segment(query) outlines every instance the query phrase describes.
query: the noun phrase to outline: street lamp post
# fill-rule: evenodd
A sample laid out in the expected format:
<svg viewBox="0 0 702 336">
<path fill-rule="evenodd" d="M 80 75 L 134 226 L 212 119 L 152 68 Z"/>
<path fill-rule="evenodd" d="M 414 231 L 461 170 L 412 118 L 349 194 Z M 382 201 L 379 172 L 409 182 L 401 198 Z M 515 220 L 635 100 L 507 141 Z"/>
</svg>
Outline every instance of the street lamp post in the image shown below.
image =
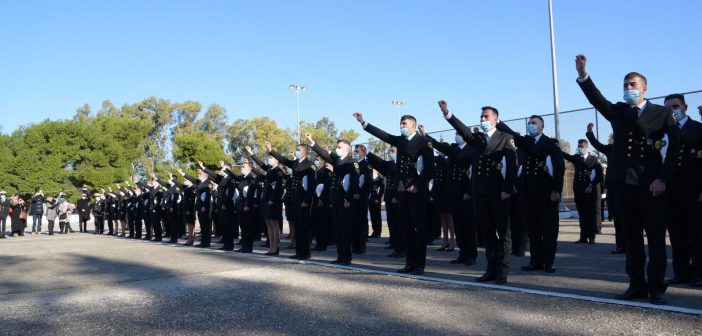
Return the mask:
<svg viewBox="0 0 702 336">
<path fill-rule="evenodd" d="M 398 100 L 394 100 L 393 99 L 392 104 L 396 109 L 398 114 L 398 123 L 401 117 L 401 109 L 407 104 L 403 101 Z"/>
<path fill-rule="evenodd" d="M 558 93 L 557 70 L 556 59 L 555 42 L 553 22 L 552 4 L 552 0 L 548 0 L 549 18 L 550 37 L 551 51 L 552 75 L 553 94 L 554 114 L 555 138 L 560 141 L 560 127 L 558 99 Z"/>
<path fill-rule="evenodd" d="M 299 94 L 307 90 L 307 87 L 294 84 L 290 84 L 289 87 L 292 91 L 294 91 L 296 95 L 297 109 L 297 127 L 298 143 L 301 143 L 300 122 L 300 103 Z"/>
</svg>

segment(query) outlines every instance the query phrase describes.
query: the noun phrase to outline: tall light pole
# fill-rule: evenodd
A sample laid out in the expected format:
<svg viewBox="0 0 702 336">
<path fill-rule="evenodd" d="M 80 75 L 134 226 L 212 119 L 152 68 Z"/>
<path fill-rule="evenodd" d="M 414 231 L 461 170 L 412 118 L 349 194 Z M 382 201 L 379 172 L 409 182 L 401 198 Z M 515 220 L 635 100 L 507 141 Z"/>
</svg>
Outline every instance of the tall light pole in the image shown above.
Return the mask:
<svg viewBox="0 0 702 336">
<path fill-rule="evenodd" d="M 392 103 L 393 107 L 395 107 L 397 111 L 398 115 L 398 121 L 397 121 L 398 123 L 401 117 L 401 109 L 407 104 L 403 101 L 397 100 L 393 100 Z"/>
<path fill-rule="evenodd" d="M 289 88 L 294 91 L 296 95 L 297 109 L 297 125 L 298 143 L 301 143 L 300 122 L 300 103 L 299 94 L 307 90 L 307 87 L 294 84 L 289 84 Z"/>
<path fill-rule="evenodd" d="M 555 138 L 560 141 L 560 126 L 558 104 L 558 92 L 557 71 L 556 60 L 555 41 L 553 23 L 552 4 L 552 0 L 548 0 L 549 12 L 550 41 L 551 49 L 552 75 L 553 92 L 554 106 L 554 118 L 555 134 Z"/>
</svg>

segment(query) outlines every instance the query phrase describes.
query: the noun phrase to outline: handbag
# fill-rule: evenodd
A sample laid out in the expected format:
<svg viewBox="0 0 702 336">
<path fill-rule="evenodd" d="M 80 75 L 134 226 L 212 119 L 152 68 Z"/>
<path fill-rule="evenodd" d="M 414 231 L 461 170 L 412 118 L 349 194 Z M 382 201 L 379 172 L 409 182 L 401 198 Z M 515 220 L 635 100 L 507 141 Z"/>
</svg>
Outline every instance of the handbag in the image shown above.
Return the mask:
<svg viewBox="0 0 702 336">
<path fill-rule="evenodd" d="M 27 212 L 26 212 L 23 208 L 20 212 L 19 218 L 22 220 L 26 220 L 28 216 Z"/>
</svg>

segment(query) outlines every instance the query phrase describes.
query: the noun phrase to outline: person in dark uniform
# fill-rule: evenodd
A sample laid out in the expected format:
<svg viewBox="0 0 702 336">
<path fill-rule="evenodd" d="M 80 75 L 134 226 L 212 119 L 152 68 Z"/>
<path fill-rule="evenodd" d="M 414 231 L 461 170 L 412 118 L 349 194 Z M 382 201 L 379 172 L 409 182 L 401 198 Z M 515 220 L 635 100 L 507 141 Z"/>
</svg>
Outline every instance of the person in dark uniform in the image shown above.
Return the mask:
<svg viewBox="0 0 702 336">
<path fill-rule="evenodd" d="M 180 234 L 180 228 L 182 225 L 183 217 L 182 204 L 184 200 L 183 193 L 184 185 L 177 180 L 173 174 L 169 174 L 169 180 L 170 186 L 164 203 L 165 207 L 164 211 L 166 212 L 169 237 L 169 243 L 174 244 L 178 243 L 178 241 Z"/>
<path fill-rule="evenodd" d="M 689 284 L 693 287 L 702 287 L 702 202 L 702 180 L 700 173 L 702 166 L 702 123 L 692 120 L 687 114 L 687 106 L 684 95 L 679 94 L 671 94 L 666 97 L 664 101 L 665 106 L 671 108 L 678 127 L 680 131 L 680 146 L 678 152 L 668 152 L 667 154 L 674 158 L 679 171 L 670 180 L 667 191 L 667 228 L 669 233 L 672 251 L 673 278 L 668 280 L 668 284 Z"/>
<path fill-rule="evenodd" d="M 444 251 L 453 252 L 455 249 L 455 232 L 449 193 L 450 176 L 450 164 L 447 158 L 443 154 L 435 155 L 435 174 L 429 185 L 430 205 L 430 210 L 433 214 L 430 218 L 435 221 L 430 226 L 430 237 L 440 238 L 443 232 L 443 243 L 436 251 Z M 423 125 L 419 125 L 420 135 L 426 136 Z"/>
<path fill-rule="evenodd" d="M 315 162 L 315 166 L 317 167 L 315 179 L 317 184 L 315 190 L 315 199 L 313 207 L 314 236 L 316 240 L 316 245 L 313 251 L 326 251 L 328 246 L 331 231 L 329 226 L 333 225 L 333 219 L 331 205 L 331 199 L 330 192 L 333 181 L 333 174 L 331 170 L 326 167 L 327 161 L 322 157 L 317 155 Z"/>
<path fill-rule="evenodd" d="M 195 207 L 195 203 L 198 196 L 196 189 L 200 182 L 195 178 L 186 174 L 182 169 L 178 168 L 177 172 L 185 179 L 183 183 L 183 192 L 180 210 L 183 216 L 182 222 L 186 225 L 188 233 L 188 237 L 184 246 L 191 246 L 194 244 L 195 234 L 194 232 L 195 228 L 196 215 L 197 211 Z"/>
<path fill-rule="evenodd" d="M 264 219 L 266 223 L 269 249 L 264 255 L 278 255 L 279 251 L 282 217 L 282 202 L 284 187 L 284 181 L 285 175 L 279 164 L 278 160 L 270 155 L 265 163 L 256 156 L 250 146 L 246 146 L 245 149 L 252 159 L 261 169 L 265 171 L 264 186 L 261 200 Z"/>
<path fill-rule="evenodd" d="M 557 240 L 559 229 L 559 220 L 558 207 L 561 197 L 565 167 L 562 153 L 558 145 L 558 140 L 550 138 L 543 133 L 544 123 L 543 118 L 537 115 L 532 115 L 529 120 L 527 126 L 527 136 L 523 136 L 512 130 L 504 123 L 498 123 L 497 129 L 513 136 L 516 141 L 517 146 L 524 149 L 526 153 L 526 157 L 523 167 L 523 173 L 525 177 L 523 189 L 527 220 L 527 226 L 530 243 L 530 264 L 521 268 L 525 271 L 542 270 L 548 273 L 555 272 L 554 264 L 557 247 Z"/>
<path fill-rule="evenodd" d="M 256 177 L 252 172 L 252 168 L 250 162 L 244 162 L 241 166 L 241 174 L 243 175 L 238 177 L 239 182 L 237 186 L 239 193 L 239 197 L 236 203 L 239 214 L 241 229 L 241 241 L 240 239 L 241 248 L 235 251 L 242 253 L 249 253 L 253 252 L 253 246 L 254 238 L 257 228 L 253 206 L 254 202 L 255 190 L 257 183 Z"/>
<path fill-rule="evenodd" d="M 380 172 L 385 178 L 386 187 L 384 196 L 386 213 L 386 218 L 390 236 L 388 241 L 389 248 L 394 250 L 387 256 L 394 258 L 402 258 L 406 257 L 405 250 L 404 232 L 398 221 L 399 220 L 396 181 L 394 177 L 396 172 L 397 148 L 392 146 L 388 152 L 389 160 L 384 160 L 370 152 L 367 157 L 372 166 Z"/>
<path fill-rule="evenodd" d="M 574 243 L 580 244 L 585 243 L 594 244 L 597 231 L 597 223 L 600 210 L 598 206 L 600 202 L 601 193 L 600 186 L 600 182 L 602 181 L 603 171 L 597 157 L 589 153 L 589 142 L 584 139 L 578 140 L 577 154 L 573 155 L 563 152 L 564 158 L 573 164 L 575 170 L 574 174 L 573 189 L 576 207 L 578 212 L 580 228 L 580 239 Z"/>
<path fill-rule="evenodd" d="M 163 213 L 164 194 L 163 189 L 164 186 L 157 182 L 154 175 L 154 179 L 155 180 L 151 181 L 153 188 L 150 194 L 151 200 L 149 208 L 151 225 L 153 230 L 153 242 L 161 242 L 163 237 L 163 225 L 162 221 Z"/>
<path fill-rule="evenodd" d="M 210 247 L 212 226 L 210 218 L 211 206 L 211 181 L 207 173 L 201 168 L 205 166 L 203 163 L 200 169 L 198 169 L 198 182 L 195 194 L 195 210 L 197 214 L 197 217 L 200 228 L 201 240 L 197 247 L 204 248 Z"/>
<path fill-rule="evenodd" d="M 94 200 L 90 207 L 94 222 L 95 227 L 94 234 L 103 234 L 104 232 L 105 203 L 102 198 L 102 194 L 96 193 L 94 195 Z"/>
<path fill-rule="evenodd" d="M 625 237 L 624 228 L 621 221 L 618 218 L 618 212 L 614 201 L 612 195 L 616 194 L 615 189 L 617 185 L 610 182 L 610 174 L 608 174 L 604 165 L 602 171 L 604 178 L 604 183 L 607 194 L 603 196 L 606 200 L 609 215 L 612 219 L 615 230 L 615 238 L 616 248 L 610 253 L 615 254 L 625 253 Z M 610 166 L 615 166 L 617 158 L 612 156 L 612 144 L 607 144 L 607 145 L 600 143 L 593 133 L 594 124 L 590 122 L 587 126 L 586 138 L 595 149 L 606 156 Z"/>
<path fill-rule="evenodd" d="M 331 194 L 335 218 L 334 222 L 335 226 L 334 230 L 337 253 L 337 259 L 331 262 L 336 264 L 349 265 L 352 260 L 352 239 L 354 222 L 353 211 L 355 204 L 360 201 L 353 196 L 359 194 L 359 178 L 360 168 L 357 162 L 355 162 L 350 154 L 350 143 L 345 140 L 338 140 L 336 150 L 330 153 L 315 142 L 311 135 L 307 132 L 306 139 L 311 145 L 313 151 L 317 153 L 322 159 L 330 164 L 333 168 L 333 172 L 331 190 Z"/>
<path fill-rule="evenodd" d="M 386 184 L 385 180 L 373 166 L 372 173 L 372 180 L 373 178 L 372 186 L 368 203 L 371 222 L 372 232 L 369 237 L 374 238 L 379 238 L 382 233 L 382 218 L 381 205 L 385 192 L 385 188 Z M 368 159 L 370 166 L 373 164 Z"/>
<path fill-rule="evenodd" d="M 79 232 L 87 232 L 87 223 L 91 218 L 91 213 L 90 200 L 87 194 L 87 192 L 83 192 L 80 197 L 76 203 L 76 211 L 78 215 L 79 223 Z"/>
<path fill-rule="evenodd" d="M 272 150 L 271 144 L 267 141 L 265 144 L 269 154 L 274 157 L 282 164 L 292 169 L 290 205 L 292 214 L 295 219 L 295 239 L 296 253 L 291 258 L 302 260 L 310 259 L 311 229 L 310 217 L 314 191 L 316 184 L 314 180 L 315 174 L 314 162 L 308 158 L 309 148 L 307 145 L 303 144 L 298 145 L 294 154 L 296 160 L 291 160 Z"/>
<path fill-rule="evenodd" d="M 488 263 L 486 271 L 482 276 L 476 279 L 477 282 L 494 281 L 499 284 L 506 283 L 509 270 L 511 243 L 508 216 L 510 212 L 510 197 L 514 190 L 517 170 L 515 144 L 512 136 L 496 129 L 496 125 L 499 121 L 499 113 L 496 108 L 488 106 L 481 108 L 480 127 L 483 133 L 474 133 L 456 117 L 450 113 L 446 102 L 442 100 L 438 104 L 444 116 L 452 126 L 463 138 L 472 149 L 473 157 L 471 169 L 471 189 L 476 215 L 485 246 L 486 259 Z"/>
<path fill-rule="evenodd" d="M 44 214 L 44 209 L 45 199 L 44 194 L 42 190 L 38 190 L 32 198 L 31 200 L 30 211 L 29 211 L 33 218 L 32 234 L 40 234 L 41 230 L 42 218 Z"/>
<path fill-rule="evenodd" d="M 405 267 L 397 272 L 419 275 L 423 274 L 426 264 L 426 248 L 429 241 L 429 226 L 427 209 L 429 204 L 429 195 L 428 186 L 435 169 L 433 150 L 431 143 L 427 138 L 420 135 L 416 132 L 417 124 L 416 119 L 408 114 L 400 118 L 400 136 L 391 135 L 364 121 L 362 114 L 357 112 L 353 115 L 366 131 L 383 141 L 398 148 L 398 164 L 395 177 L 399 211 L 399 220 L 404 230 L 407 253 Z"/>
<path fill-rule="evenodd" d="M 626 300 L 649 297 L 652 304 L 666 304 L 663 295 L 668 286 L 664 283 L 666 264 L 665 233 L 666 229 L 665 207 L 667 182 L 672 179 L 677 169 L 674 154 L 663 159 L 660 150 L 665 146 L 670 153 L 677 153 L 679 149 L 679 131 L 670 108 L 654 104 L 644 99 L 647 89 L 647 82 L 644 76 L 636 72 L 628 73 L 624 78 L 624 102 L 614 104 L 604 98 L 585 69 L 586 59 L 585 55 L 576 55 L 577 82 L 588 100 L 612 125 L 614 139 L 612 156 L 617 157 L 617 165 L 611 165 L 608 172 L 612 183 L 616 183 L 615 203 L 626 232 L 626 262 L 630 283 L 629 288 L 616 298 Z M 648 280 L 645 274 L 646 264 L 646 255 L 643 242 L 644 230 L 648 244 Z"/>
<path fill-rule="evenodd" d="M 118 230 L 117 226 L 118 214 L 118 201 L 116 196 L 114 193 L 105 191 L 103 188 L 101 191 L 106 200 L 106 218 L 108 229 L 108 236 L 116 235 Z"/>
<path fill-rule="evenodd" d="M 211 203 L 212 210 L 211 214 L 212 218 L 217 218 L 215 226 L 216 234 L 221 236 L 222 249 L 226 251 L 234 250 L 234 228 L 235 224 L 238 219 L 234 204 L 236 183 L 232 178 L 238 178 L 231 170 L 231 166 L 227 164 L 223 161 L 219 161 L 220 169 L 216 171 L 206 168 L 202 162 L 198 162 L 200 167 L 214 184 L 212 191 L 217 190 L 212 195 L 213 202 Z"/>
<path fill-rule="evenodd" d="M 6 191 L 2 190 L 0 193 L 0 238 L 6 238 L 6 226 L 7 218 L 9 214 L 10 208 L 11 207 L 10 200 L 6 195 Z M 50 229 L 50 234 L 53 234 L 53 226 Z"/>
<path fill-rule="evenodd" d="M 471 196 L 471 183 L 469 173 L 469 169 L 472 163 L 473 154 L 470 148 L 460 134 L 456 133 L 455 140 L 453 144 L 438 141 L 429 135 L 426 136 L 432 143 L 434 148 L 448 157 L 449 170 L 449 175 L 447 179 L 448 185 L 448 201 L 450 206 L 456 238 L 456 242 L 459 248 L 459 254 L 457 258 L 449 262 L 453 264 L 461 264 L 472 265 L 476 264 L 477 252 L 476 232 L 473 207 L 473 202 Z"/>
<path fill-rule="evenodd" d="M 354 151 L 353 155 L 354 161 L 358 163 L 359 167 L 359 192 L 353 197 L 358 201 L 353 211 L 355 220 L 352 243 L 352 253 L 357 254 L 365 254 L 366 250 L 366 244 L 368 237 L 368 200 L 370 196 L 370 191 L 372 187 L 372 173 L 366 158 L 367 148 L 363 145 L 358 144 L 354 146 Z"/>
</svg>

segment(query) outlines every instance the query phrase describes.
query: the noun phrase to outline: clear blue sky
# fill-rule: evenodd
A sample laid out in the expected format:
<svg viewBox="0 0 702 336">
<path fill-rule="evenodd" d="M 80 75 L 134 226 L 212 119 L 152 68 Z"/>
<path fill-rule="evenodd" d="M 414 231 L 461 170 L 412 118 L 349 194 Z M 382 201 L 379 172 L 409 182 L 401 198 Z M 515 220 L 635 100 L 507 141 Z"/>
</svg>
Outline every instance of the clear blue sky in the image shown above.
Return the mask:
<svg viewBox="0 0 702 336">
<path fill-rule="evenodd" d="M 295 96 L 287 87 L 291 82 L 307 85 L 310 89 L 301 96 L 303 119 L 315 120 L 328 115 L 342 128 L 358 128 L 350 113 L 361 110 L 369 121 L 395 131 L 398 123 L 390 101 L 398 98 L 408 102 L 404 112 L 415 115 L 430 131 L 449 127 L 441 117 L 435 101 L 446 98 L 455 113 L 471 124 L 477 121 L 480 105 L 494 105 L 500 109 L 503 119 L 552 112 L 552 98 L 547 1 L 365 1 L 4 1 L 0 8 L 0 123 L 7 134 L 19 126 L 41 120 L 71 118 L 77 107 L 88 102 L 96 111 L 105 98 L 119 105 L 136 102 L 151 95 L 176 101 L 195 100 L 207 105 L 216 102 L 226 107 L 230 120 L 266 115 L 291 128 L 295 125 Z M 589 58 L 589 71 L 604 94 L 612 100 L 621 99 L 621 80 L 626 71 L 638 71 L 649 77 L 649 96 L 702 89 L 702 53 L 700 16 L 702 1 L 578 1 L 554 0 L 554 7 L 561 110 L 589 106 L 575 82 L 574 54 L 585 53 Z M 563 117 L 563 137 L 570 140 L 581 136 L 593 113 Z M 690 112 L 699 121 L 695 106 L 702 104 L 702 93 L 689 97 Z"/>
</svg>

